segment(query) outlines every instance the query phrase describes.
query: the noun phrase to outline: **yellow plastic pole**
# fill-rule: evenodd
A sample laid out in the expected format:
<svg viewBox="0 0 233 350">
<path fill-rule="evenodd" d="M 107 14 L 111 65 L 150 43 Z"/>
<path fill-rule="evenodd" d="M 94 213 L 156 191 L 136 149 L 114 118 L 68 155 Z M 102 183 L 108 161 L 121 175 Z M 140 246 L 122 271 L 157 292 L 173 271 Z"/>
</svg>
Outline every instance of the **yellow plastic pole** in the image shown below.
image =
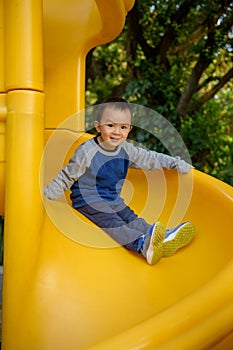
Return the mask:
<svg viewBox="0 0 233 350">
<path fill-rule="evenodd" d="M 5 84 L 4 61 L 4 4 L 3 0 L 0 0 L 0 215 L 4 215 L 4 199 L 5 193 L 4 182 L 5 177 L 4 173 L 5 167 L 5 132 L 6 110 L 6 103 Z"/>
<path fill-rule="evenodd" d="M 5 92 L 5 79 L 4 74 L 5 76 L 4 69 L 4 0 L 0 0 L 0 93 L 3 92 Z"/>
<path fill-rule="evenodd" d="M 38 0 L 34 1 L 30 0 L 23 0 L 19 1 L 15 0 L 4 0 L 5 30 L 5 87 L 7 91 L 15 89 L 31 89 L 39 91 L 43 91 L 43 61 L 42 38 L 42 1 Z"/>
<path fill-rule="evenodd" d="M 40 239 L 40 231 L 43 220 L 43 212 L 39 184 L 39 172 L 44 143 L 44 106 L 43 81 L 42 38 L 42 1 L 26 0 L 7 0 L 4 2 L 5 10 L 5 84 L 7 95 L 6 99 L 7 113 L 6 166 L 5 203 L 4 258 L 3 307 L 2 330 L 2 343 L 3 349 L 15 349 L 15 344 L 12 335 L 17 328 L 27 300 L 24 300 L 25 290 L 29 288 L 30 282 L 33 277 Z"/>
</svg>

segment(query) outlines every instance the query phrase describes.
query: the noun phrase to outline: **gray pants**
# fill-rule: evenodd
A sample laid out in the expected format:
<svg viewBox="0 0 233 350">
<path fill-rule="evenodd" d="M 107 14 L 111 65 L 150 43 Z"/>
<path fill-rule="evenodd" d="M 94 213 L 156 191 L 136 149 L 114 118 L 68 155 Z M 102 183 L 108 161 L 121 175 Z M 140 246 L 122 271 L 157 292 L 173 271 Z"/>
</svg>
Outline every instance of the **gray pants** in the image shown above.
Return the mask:
<svg viewBox="0 0 233 350">
<path fill-rule="evenodd" d="M 109 234 L 115 241 L 126 248 L 136 252 L 140 252 L 138 245 L 138 238 L 143 235 L 146 235 L 146 240 L 145 241 L 146 245 L 143 250 L 145 250 L 149 243 L 150 238 L 149 231 L 151 227 L 144 219 L 140 218 L 123 202 L 118 205 L 113 205 L 108 202 L 104 201 L 98 201 L 100 202 L 91 203 L 90 205 L 86 205 L 76 209 L 86 217 Z M 145 257 L 144 252 L 142 252 Z"/>
</svg>

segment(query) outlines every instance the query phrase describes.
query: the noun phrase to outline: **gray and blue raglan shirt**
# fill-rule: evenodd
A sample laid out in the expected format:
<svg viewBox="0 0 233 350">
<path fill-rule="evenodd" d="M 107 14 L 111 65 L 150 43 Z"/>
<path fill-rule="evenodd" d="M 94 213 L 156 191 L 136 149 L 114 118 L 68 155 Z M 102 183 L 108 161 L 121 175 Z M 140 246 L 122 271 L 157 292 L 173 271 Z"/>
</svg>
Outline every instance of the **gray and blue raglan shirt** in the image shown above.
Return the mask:
<svg viewBox="0 0 233 350">
<path fill-rule="evenodd" d="M 44 192 L 47 198 L 52 199 L 58 199 L 66 190 L 71 189 L 71 198 L 73 207 L 78 208 L 88 204 L 103 200 L 116 204 L 120 204 L 123 200 L 120 196 L 123 184 L 127 174 L 128 168 L 139 168 L 147 170 L 162 169 L 162 168 L 171 169 L 176 169 L 182 173 L 188 173 L 190 169 L 190 165 L 179 157 L 174 157 L 153 151 L 150 151 L 133 145 L 129 142 L 125 141 L 114 150 L 107 150 L 102 148 L 95 137 L 81 144 L 76 150 L 74 155 L 69 162 L 59 173 L 49 185 L 45 188 Z"/>
</svg>

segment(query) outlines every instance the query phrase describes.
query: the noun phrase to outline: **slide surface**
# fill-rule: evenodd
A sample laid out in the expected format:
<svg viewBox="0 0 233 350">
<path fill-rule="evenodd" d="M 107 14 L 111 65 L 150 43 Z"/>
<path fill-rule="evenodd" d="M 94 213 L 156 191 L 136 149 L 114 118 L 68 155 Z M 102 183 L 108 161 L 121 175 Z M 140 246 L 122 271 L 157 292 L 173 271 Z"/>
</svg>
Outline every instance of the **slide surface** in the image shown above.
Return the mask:
<svg viewBox="0 0 233 350">
<path fill-rule="evenodd" d="M 40 233 L 41 237 L 37 253 L 37 258 L 30 277 L 18 293 L 22 298 L 11 316 L 17 325 L 17 338 L 7 339 L 11 350 L 17 345 L 17 349 L 71 350 L 82 349 L 197 349 L 230 349 L 232 345 L 232 335 L 228 336 L 232 331 L 233 317 L 233 259 L 232 247 L 233 243 L 232 226 L 233 189 L 228 185 L 195 170 L 188 175 L 179 175 L 174 171 L 163 171 L 144 172 L 140 170 L 130 170 L 123 193 L 127 203 L 139 214 L 152 223 L 156 218 L 169 225 L 181 220 L 188 220 L 194 222 L 196 227 L 196 236 L 192 243 L 169 258 L 164 258 L 156 265 L 150 266 L 138 255 L 130 252 L 119 246 L 102 231 L 72 209 L 67 196 L 57 201 L 43 200 L 46 212 Z M 62 131 L 61 150 L 70 138 L 70 131 Z M 78 144 L 91 136 L 84 134 L 78 137 Z M 215 345 L 224 338 L 224 347 Z M 48 163 L 46 173 L 50 171 Z M 29 262 L 26 255 L 25 264 Z M 34 222 L 29 220 L 31 227 Z"/>
<path fill-rule="evenodd" d="M 228 185 L 195 170 L 190 175 L 179 175 L 174 171 L 162 171 L 145 172 L 138 170 L 130 170 L 123 193 L 127 202 L 138 213 L 152 223 L 157 218 L 169 226 L 187 220 L 194 222 L 196 227 L 196 237 L 190 245 L 168 258 L 163 258 L 156 266 L 150 266 L 140 257 L 116 245 L 106 234 L 73 211 L 65 198 L 57 202 L 45 200 L 47 215 L 45 220 L 43 256 L 39 265 L 39 269 L 40 293 L 44 294 L 45 303 L 38 307 L 44 318 L 49 307 L 53 321 L 51 327 L 51 318 L 40 322 L 46 329 L 50 328 L 51 347 L 56 337 L 55 349 L 63 348 L 68 343 L 70 349 L 90 347 L 96 349 L 132 349 L 136 348 L 155 349 L 184 349 L 209 348 L 232 331 L 233 259 L 232 247 L 233 243 L 232 226 L 233 189 Z M 68 332 L 57 334 L 58 327 L 64 327 Z M 78 139 L 80 143 L 87 138 L 85 134 Z M 41 346 L 46 349 L 47 339 Z M 63 135 L 63 145 L 68 135 Z M 57 304 L 61 310 L 58 316 Z"/>
<path fill-rule="evenodd" d="M 10 340 L 20 348 L 68 350 L 85 349 L 92 345 L 94 349 L 185 349 L 208 348 L 230 333 L 232 329 L 233 319 L 232 306 L 233 284 L 233 273 L 232 248 L 233 244 L 232 223 L 232 189 L 204 174 L 194 171 L 194 187 L 190 204 L 183 219 L 194 222 L 197 230 L 196 237 L 190 245 L 168 258 L 163 258 L 156 266 L 150 266 L 140 257 L 116 246 L 102 231 L 74 213 L 65 201 L 46 201 L 45 205 L 50 215 L 45 217 L 37 263 L 33 270 L 32 280 L 27 282 L 21 294 L 23 299 L 17 307 L 20 313 L 17 338 Z M 161 177 L 160 171 L 148 175 L 138 170 L 130 172 L 125 192 L 132 207 L 150 222 L 157 216 L 156 207 L 161 199 L 161 187 L 167 191 L 164 207 L 160 215 L 160 220 L 167 222 L 175 203 L 179 186 L 176 172 L 170 172 Z M 148 197 L 148 179 L 154 190 L 153 196 Z M 190 175 L 182 177 L 181 181 L 190 183 Z M 69 214 L 74 215 L 73 221 Z"/>
<path fill-rule="evenodd" d="M 42 162 L 45 146 L 44 138 L 51 140 L 52 134 L 44 129 L 54 129 L 64 120 L 84 107 L 84 87 L 85 55 L 93 47 L 114 39 L 123 28 L 126 14 L 133 5 L 134 1 L 126 0 L 87 0 L 44 0 L 42 8 L 42 1 L 26 0 L 5 0 L 0 2 L 2 27 L 7 40 L 0 41 L 2 46 L 0 64 L 1 83 L 0 136 L 6 151 L 1 153 L 0 195 L 2 212 L 5 216 L 2 349 L 7 350 L 59 350 L 104 349 L 119 350 L 148 349 L 193 350 L 199 349 L 230 350 L 233 346 L 233 236 L 232 228 L 233 188 L 196 170 L 187 175 L 179 175 L 174 171 L 164 172 L 160 171 L 146 172 L 135 170 L 130 171 L 124 189 L 124 196 L 132 208 L 151 223 L 159 219 L 170 228 L 181 221 L 191 220 L 196 225 L 196 236 L 192 243 L 169 258 L 164 258 L 156 265 L 150 266 L 141 257 L 118 246 L 103 232 L 72 210 L 68 200 L 65 196 L 57 201 L 49 201 L 41 197 L 45 169 L 45 181 L 55 175 L 57 170 L 46 159 Z M 83 135 L 78 142 L 82 142 L 90 136 L 81 133 L 85 118 L 80 116 L 70 128 L 76 133 L 64 130 L 61 134 L 62 142 L 52 150 L 55 158 L 70 149 L 67 145 L 77 132 Z M 7 119 L 7 136 L 4 130 Z"/>
</svg>

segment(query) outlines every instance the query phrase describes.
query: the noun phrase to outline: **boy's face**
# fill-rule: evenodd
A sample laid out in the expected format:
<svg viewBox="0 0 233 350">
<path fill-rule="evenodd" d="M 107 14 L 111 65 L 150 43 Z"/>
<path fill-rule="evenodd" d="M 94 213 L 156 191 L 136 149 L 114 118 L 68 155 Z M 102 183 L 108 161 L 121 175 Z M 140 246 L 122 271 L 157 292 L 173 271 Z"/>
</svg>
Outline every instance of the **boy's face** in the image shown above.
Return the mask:
<svg viewBox="0 0 233 350">
<path fill-rule="evenodd" d="M 131 113 L 129 109 L 121 110 L 116 109 L 109 107 L 105 108 L 101 117 L 101 122 L 95 121 L 94 125 L 96 129 L 100 134 L 99 141 L 105 149 L 113 150 L 127 139 L 129 133 L 132 128 L 131 125 Z"/>
</svg>

